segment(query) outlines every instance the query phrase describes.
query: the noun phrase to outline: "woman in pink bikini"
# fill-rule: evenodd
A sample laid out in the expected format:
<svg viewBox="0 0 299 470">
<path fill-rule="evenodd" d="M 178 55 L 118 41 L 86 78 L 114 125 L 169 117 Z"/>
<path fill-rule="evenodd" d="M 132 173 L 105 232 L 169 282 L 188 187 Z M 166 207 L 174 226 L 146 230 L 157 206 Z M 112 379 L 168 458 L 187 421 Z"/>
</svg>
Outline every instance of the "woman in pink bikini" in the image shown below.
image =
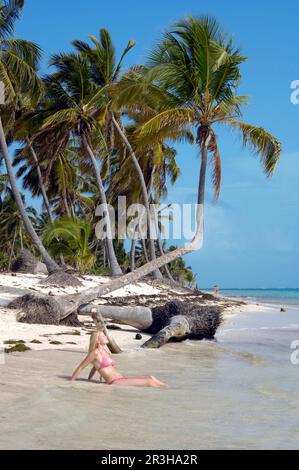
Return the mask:
<svg viewBox="0 0 299 470">
<path fill-rule="evenodd" d="M 91 338 L 91 344 L 90 351 L 88 355 L 73 373 L 71 378 L 72 382 L 76 380 L 82 370 L 90 364 L 94 365 L 89 376 L 89 380 L 93 377 L 96 371 L 98 371 L 101 377 L 110 385 L 118 385 L 144 387 L 165 388 L 169 387 L 153 376 L 125 377 L 115 370 L 115 361 L 111 358 L 111 354 L 107 346 L 109 341 L 103 331 L 98 332 L 100 333 L 94 333 Z"/>
</svg>

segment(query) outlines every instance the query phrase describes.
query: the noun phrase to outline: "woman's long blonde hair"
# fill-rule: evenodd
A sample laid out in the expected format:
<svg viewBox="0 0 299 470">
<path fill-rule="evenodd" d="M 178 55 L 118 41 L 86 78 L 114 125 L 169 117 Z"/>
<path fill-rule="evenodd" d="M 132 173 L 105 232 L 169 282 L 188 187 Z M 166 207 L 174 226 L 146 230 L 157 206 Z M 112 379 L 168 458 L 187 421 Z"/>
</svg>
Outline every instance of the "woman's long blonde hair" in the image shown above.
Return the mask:
<svg viewBox="0 0 299 470">
<path fill-rule="evenodd" d="M 96 345 L 98 341 L 99 337 L 99 333 L 103 331 L 104 330 L 97 330 L 91 334 L 89 346 L 89 353 L 93 351 L 96 347 Z"/>
</svg>

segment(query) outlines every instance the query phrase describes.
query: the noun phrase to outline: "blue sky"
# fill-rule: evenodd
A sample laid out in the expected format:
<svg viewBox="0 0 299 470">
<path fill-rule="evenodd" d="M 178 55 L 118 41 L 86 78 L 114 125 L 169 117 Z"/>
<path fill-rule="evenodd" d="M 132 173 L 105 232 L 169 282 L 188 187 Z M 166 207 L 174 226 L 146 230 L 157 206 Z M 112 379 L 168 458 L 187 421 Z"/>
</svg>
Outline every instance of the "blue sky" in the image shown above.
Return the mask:
<svg viewBox="0 0 299 470">
<path fill-rule="evenodd" d="M 219 204 L 215 207 L 211 204 L 212 194 L 209 185 L 207 199 L 204 248 L 200 251 L 188 256 L 187 260 L 197 274 L 199 286 L 205 287 L 217 284 L 223 287 L 299 287 L 299 250 L 298 246 L 299 220 L 298 214 L 299 148 L 298 135 L 299 107 L 290 103 L 290 83 L 299 78 L 298 27 L 299 4 L 294 1 L 275 2 L 251 0 L 250 5 L 232 0 L 216 0 L 209 2 L 168 0 L 145 2 L 134 0 L 104 2 L 97 0 L 53 0 L 49 1 L 27 0 L 22 18 L 17 27 L 17 35 L 38 43 L 44 51 L 43 71 L 51 53 L 69 50 L 71 41 L 76 38 L 83 39 L 89 34 L 96 35 L 101 26 L 110 30 L 118 51 L 122 51 L 129 39 L 135 38 L 136 46 L 126 60 L 126 66 L 143 62 L 151 47 L 160 36 L 163 30 L 174 21 L 190 14 L 195 15 L 207 14 L 215 16 L 228 34 L 233 35 L 234 42 L 249 59 L 242 67 L 243 77 L 239 92 L 251 96 L 250 105 L 244 112 L 245 121 L 265 128 L 277 136 L 283 144 L 283 154 L 276 175 L 270 180 L 266 179 L 256 158 L 242 148 L 240 138 L 227 129 L 217 131 L 223 164 L 223 183 Z M 200 162 L 196 148 L 180 145 L 178 149 L 178 160 L 182 173 L 180 180 L 170 192 L 169 200 L 179 203 L 195 203 Z"/>
</svg>

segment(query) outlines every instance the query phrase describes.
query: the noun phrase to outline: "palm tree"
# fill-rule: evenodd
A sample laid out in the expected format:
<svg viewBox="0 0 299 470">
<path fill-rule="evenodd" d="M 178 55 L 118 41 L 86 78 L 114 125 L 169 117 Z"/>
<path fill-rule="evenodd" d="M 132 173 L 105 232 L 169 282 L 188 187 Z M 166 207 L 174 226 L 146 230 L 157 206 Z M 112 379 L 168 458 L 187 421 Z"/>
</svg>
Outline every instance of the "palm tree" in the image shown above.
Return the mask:
<svg viewBox="0 0 299 470">
<path fill-rule="evenodd" d="M 151 119 L 138 130 L 138 138 L 144 142 L 151 139 L 154 133 L 162 136 L 170 126 L 189 123 L 196 128 L 197 143 L 201 154 L 201 165 L 198 194 L 198 204 L 203 206 L 205 198 L 205 187 L 208 153 L 212 159 L 212 179 L 215 191 L 215 201 L 219 196 L 221 181 L 221 160 L 214 126 L 225 124 L 241 132 L 244 146 L 251 145 L 255 153 L 259 155 L 266 175 L 271 176 L 274 172 L 281 154 L 281 145 L 275 137 L 263 129 L 243 122 L 238 119 L 242 116 L 241 106 L 247 101 L 248 97 L 236 95 L 236 90 L 241 78 L 240 66 L 245 59 L 238 50 L 233 48 L 232 40 L 227 41 L 216 21 L 207 17 L 195 18 L 191 17 L 174 25 L 172 31 L 167 33 L 161 42 L 150 56 L 149 65 L 155 72 L 156 81 L 167 93 L 168 100 L 173 99 L 173 106 Z"/>
<path fill-rule="evenodd" d="M 24 229 L 24 224 L 17 205 L 13 196 L 12 191 L 8 188 L 6 195 L 1 202 L 0 207 L 1 207 L 0 220 L 0 250 L 7 254 L 7 262 L 5 262 L 8 270 L 10 270 L 12 261 L 20 249 L 26 248 L 30 248 L 30 239 L 27 233 Z M 37 213 L 32 207 L 26 207 L 26 212 L 33 226 L 35 226 Z M 21 195 L 24 206 L 25 204 L 24 196 Z"/>
<path fill-rule="evenodd" d="M 42 256 L 47 266 L 49 272 L 54 272 L 60 269 L 53 259 L 49 255 L 36 233 L 28 215 L 18 188 L 9 154 L 7 142 L 11 142 L 13 135 L 13 129 L 16 114 L 26 97 L 36 98 L 40 95 L 41 89 L 41 83 L 36 74 L 36 68 L 40 55 L 40 50 L 38 46 L 28 41 L 11 38 L 13 31 L 15 22 L 19 17 L 24 2 L 20 0 L 10 0 L 9 2 L 0 2 L 0 47 L 1 51 L 0 64 L 0 77 L 5 87 L 5 104 L 0 104 L 0 146 L 5 162 L 12 192 L 17 205 L 26 230 L 31 238 L 34 245 Z"/>
<path fill-rule="evenodd" d="M 117 84 L 120 76 L 122 61 L 126 55 L 135 44 L 134 40 L 130 40 L 119 61 L 116 61 L 115 48 L 112 42 L 111 36 L 107 30 L 101 28 L 99 40 L 93 36 L 89 36 L 92 42 L 94 47 L 91 47 L 88 43 L 81 41 L 74 41 L 73 43 L 77 50 L 88 59 L 91 69 L 91 76 L 94 83 L 98 86 L 100 90 L 105 90 L 104 99 L 98 104 L 104 124 L 106 138 L 113 150 L 115 142 L 115 132 L 119 135 L 125 148 L 128 150 L 133 162 L 137 176 L 140 182 L 144 205 L 145 205 L 148 219 L 148 227 L 151 232 L 151 227 L 150 210 L 146 185 L 142 170 L 124 130 L 120 115 L 117 108 L 112 107 L 111 92 L 115 84 Z M 156 259 L 155 250 L 153 237 L 149 236 L 151 259 Z M 158 269 L 153 272 L 156 278 L 162 278 L 160 271 Z"/>
<path fill-rule="evenodd" d="M 75 263 L 81 274 L 83 274 L 95 264 L 95 258 L 90 249 L 90 239 L 92 228 L 91 222 L 81 220 L 75 217 L 71 218 L 64 216 L 53 223 L 49 223 L 45 228 L 43 232 L 43 239 L 46 245 L 53 254 L 54 256 L 61 255 L 70 263 Z"/>
<path fill-rule="evenodd" d="M 195 127 L 197 140 L 201 155 L 201 163 L 197 203 L 197 229 L 194 239 L 180 248 L 175 249 L 137 269 L 118 282 L 106 287 L 105 292 L 136 281 L 156 269 L 200 247 L 203 240 L 203 213 L 208 153 L 212 158 L 212 178 L 215 190 L 215 200 L 219 197 L 221 182 L 221 161 L 214 126 L 224 124 L 242 133 L 244 146 L 250 145 L 255 153 L 259 156 L 266 175 L 271 176 L 274 172 L 281 154 L 281 146 L 278 140 L 264 129 L 240 121 L 242 105 L 247 102 L 247 97 L 237 95 L 236 90 L 241 78 L 240 65 L 245 59 L 238 50 L 234 50 L 231 40 L 226 40 L 215 20 L 205 17 L 201 18 L 190 18 L 175 25 L 172 31 L 168 32 L 152 54 L 149 63 L 150 68 L 142 74 L 135 70 L 128 76 L 116 100 L 121 104 L 126 103 L 140 107 L 144 101 L 149 99 L 159 101 L 162 111 L 139 127 L 135 134 L 135 146 L 150 144 L 153 139 L 162 139 L 167 137 L 171 128 L 183 128 L 187 125 Z M 132 146 L 130 151 L 134 152 Z"/>
<path fill-rule="evenodd" d="M 118 263 L 113 246 L 112 231 L 106 196 L 99 165 L 99 161 L 96 157 L 96 153 L 106 156 L 108 152 L 106 142 L 96 118 L 96 113 L 93 113 L 98 91 L 95 85 L 91 80 L 91 74 L 88 62 L 82 55 L 74 54 L 61 54 L 53 57 L 50 64 L 56 67 L 56 72 L 46 77 L 47 96 L 48 100 L 47 107 L 37 112 L 41 120 L 41 130 L 37 136 L 43 140 L 43 136 L 49 132 L 55 136 L 63 128 L 65 137 L 60 146 L 59 153 L 56 151 L 56 159 L 64 151 L 70 138 L 74 136 L 78 138 L 82 150 L 91 163 L 97 183 L 101 204 L 104 206 L 107 226 L 107 233 L 106 244 L 110 267 L 112 275 L 121 275 L 121 269 Z"/>
</svg>

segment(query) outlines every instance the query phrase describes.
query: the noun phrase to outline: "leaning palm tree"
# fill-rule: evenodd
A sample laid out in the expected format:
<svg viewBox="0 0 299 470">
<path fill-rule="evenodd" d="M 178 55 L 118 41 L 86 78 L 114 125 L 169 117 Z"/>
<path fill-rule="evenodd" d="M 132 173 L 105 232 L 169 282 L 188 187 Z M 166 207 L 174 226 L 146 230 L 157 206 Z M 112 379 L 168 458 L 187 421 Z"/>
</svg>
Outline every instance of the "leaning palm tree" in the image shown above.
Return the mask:
<svg viewBox="0 0 299 470">
<path fill-rule="evenodd" d="M 0 144 L 1 152 L 4 158 L 10 183 L 11 189 L 25 227 L 34 245 L 42 256 L 47 266 L 49 272 L 54 272 L 61 269 L 49 255 L 38 236 L 29 218 L 19 191 L 13 169 L 9 154 L 8 145 L 12 140 L 16 114 L 24 101 L 30 97 L 30 99 L 37 99 L 41 92 L 42 88 L 41 83 L 36 73 L 37 64 L 40 57 L 40 50 L 38 46 L 31 42 L 12 38 L 13 31 L 15 22 L 19 17 L 24 2 L 20 0 L 11 0 L 7 2 L 0 1 L 0 78 L 5 88 L 5 103 L 0 104 Z"/>
</svg>

